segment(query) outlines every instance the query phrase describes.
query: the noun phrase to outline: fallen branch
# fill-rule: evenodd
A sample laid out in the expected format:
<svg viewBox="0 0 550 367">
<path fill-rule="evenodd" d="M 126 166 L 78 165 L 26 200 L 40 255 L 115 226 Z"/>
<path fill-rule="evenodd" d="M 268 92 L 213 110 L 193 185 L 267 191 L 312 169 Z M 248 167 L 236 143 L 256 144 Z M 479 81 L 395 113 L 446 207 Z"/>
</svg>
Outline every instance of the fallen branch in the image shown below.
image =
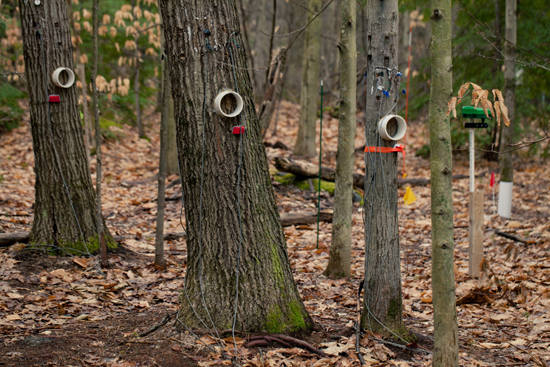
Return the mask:
<svg viewBox="0 0 550 367">
<path fill-rule="evenodd" d="M 495 230 L 495 234 L 499 235 L 506 238 L 522 243 L 529 244 L 533 244 L 536 242 L 533 240 L 529 240 L 522 237 L 516 236 L 506 233 Z"/>
<path fill-rule="evenodd" d="M 317 219 L 317 213 L 313 212 L 292 212 L 290 213 L 281 213 L 280 217 L 281 219 L 281 224 L 285 227 L 293 225 L 304 225 L 314 223 L 316 223 Z M 319 220 L 323 222 L 332 222 L 333 212 L 321 212 L 319 216 Z"/>
<path fill-rule="evenodd" d="M 28 243 L 30 239 L 30 232 L 15 232 L 13 233 L 0 233 L 0 247 L 8 247 L 16 243 Z M 177 232 L 173 233 L 168 233 L 164 234 L 164 241 L 172 241 L 186 236 L 186 232 Z M 133 239 L 137 240 L 139 237 L 132 235 L 119 235 L 112 238 L 119 242 L 128 239 Z"/>
<path fill-rule="evenodd" d="M 277 334 L 272 335 L 262 335 L 249 337 L 247 342 L 243 346 L 247 348 L 262 346 L 267 346 L 269 341 L 278 343 L 288 348 L 295 346 L 308 351 L 322 357 L 327 357 L 326 353 L 306 342 L 302 340 L 298 339 L 285 335 Z"/>
<path fill-rule="evenodd" d="M 157 330 L 164 325 L 169 321 L 171 317 L 177 314 L 177 312 L 173 312 L 166 315 L 163 318 L 159 323 L 153 326 L 149 329 L 143 332 L 138 334 L 139 337 L 144 337 L 152 333 Z"/>
<path fill-rule="evenodd" d="M 319 177 L 319 167 L 308 162 L 292 160 L 281 157 L 275 157 L 274 160 L 275 166 L 279 171 L 290 173 L 303 178 L 315 178 Z M 413 187 L 418 186 L 426 186 L 430 183 L 430 179 L 422 178 L 413 178 L 405 179 L 397 178 L 397 186 L 400 187 L 408 184 Z M 327 167 L 321 166 L 321 179 L 326 181 L 335 182 L 335 169 Z M 355 188 L 364 189 L 364 175 L 355 173 L 353 176 L 353 184 Z M 468 175 L 458 174 L 451 176 L 453 180 L 465 179 L 470 177 Z M 475 176 L 478 177 L 482 177 L 488 173 L 489 171 Z"/>
<path fill-rule="evenodd" d="M 317 213 L 313 212 L 293 212 L 291 213 L 280 213 L 281 222 L 284 227 L 295 225 L 305 225 L 317 222 Z M 4 247 L 8 247 L 16 243 L 29 243 L 29 232 L 15 232 L 13 233 L 0 233 L 0 248 Z M 172 241 L 186 237 L 186 232 L 175 232 L 173 233 L 164 233 L 164 241 Z M 141 238 L 134 235 L 117 235 L 112 238 L 118 242 L 129 239 L 138 240 Z M 333 212 L 321 212 L 319 218 L 320 221 L 325 222 L 332 222 Z M 154 232 L 153 234 L 148 234 L 145 236 L 154 236 Z"/>
</svg>

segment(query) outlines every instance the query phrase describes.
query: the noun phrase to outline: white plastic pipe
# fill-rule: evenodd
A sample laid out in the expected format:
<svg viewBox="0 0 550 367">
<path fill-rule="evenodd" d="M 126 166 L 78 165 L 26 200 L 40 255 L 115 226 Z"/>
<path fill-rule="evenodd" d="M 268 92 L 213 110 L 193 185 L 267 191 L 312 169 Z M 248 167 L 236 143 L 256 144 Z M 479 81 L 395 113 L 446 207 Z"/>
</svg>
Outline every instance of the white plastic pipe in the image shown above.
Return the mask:
<svg viewBox="0 0 550 367">
<path fill-rule="evenodd" d="M 500 181 L 499 186 L 498 212 L 499 215 L 506 218 L 511 218 L 512 197 L 513 187 L 513 182 Z"/>
<path fill-rule="evenodd" d="M 388 115 L 379 121 L 378 127 L 378 131 L 381 137 L 386 140 L 393 141 L 398 141 L 404 137 L 406 133 L 407 127 L 405 120 L 401 116 L 397 115 Z M 393 122 L 394 120 L 397 124 L 397 131 L 394 135 L 390 135 L 387 130 L 388 123 Z"/>
<path fill-rule="evenodd" d="M 470 179 L 470 191 L 472 194 L 475 190 L 475 160 L 474 139 L 474 129 L 470 127 L 469 132 L 469 157 Z"/>
<path fill-rule="evenodd" d="M 69 88 L 74 84 L 75 80 L 75 75 L 73 71 L 71 69 L 63 67 L 62 67 L 55 69 L 55 70 L 52 75 L 52 80 L 55 85 L 62 88 Z M 59 80 L 60 76 L 63 71 L 67 72 L 68 76 L 68 81 L 64 84 Z"/>
<path fill-rule="evenodd" d="M 216 97 L 214 101 L 215 112 L 222 116 L 227 117 L 235 117 L 239 115 L 242 111 L 243 107 L 243 99 L 239 94 L 232 90 L 227 89 L 219 93 Z M 225 113 L 221 106 L 224 97 L 231 95 L 236 99 L 237 105 L 233 111 L 229 113 Z"/>
</svg>

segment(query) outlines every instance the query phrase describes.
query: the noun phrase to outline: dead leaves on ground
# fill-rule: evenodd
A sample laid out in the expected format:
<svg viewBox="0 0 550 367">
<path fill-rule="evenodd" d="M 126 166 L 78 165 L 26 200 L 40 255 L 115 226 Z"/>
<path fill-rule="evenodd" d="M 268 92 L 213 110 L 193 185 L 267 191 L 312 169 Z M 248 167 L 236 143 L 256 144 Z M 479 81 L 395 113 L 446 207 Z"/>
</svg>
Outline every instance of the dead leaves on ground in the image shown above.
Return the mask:
<svg viewBox="0 0 550 367">
<path fill-rule="evenodd" d="M 452 97 L 448 104 L 447 117 L 453 112 L 453 117 L 457 119 L 456 105 L 461 103 L 463 98 L 468 92 L 471 85 L 472 87 L 472 104 L 476 109 L 480 103 L 483 108 L 483 110 L 487 118 L 491 118 L 487 112 L 487 110 L 491 111 L 492 116 L 497 118 L 498 127 L 500 125 L 501 117 L 507 127 L 510 125 L 510 121 L 507 108 L 504 103 L 504 99 L 499 89 L 492 89 L 494 104 L 495 102 L 494 109 L 492 103 L 488 98 L 489 94 L 489 90 L 485 90 L 475 83 L 470 82 L 466 82 L 459 87 L 458 95 Z"/>
</svg>

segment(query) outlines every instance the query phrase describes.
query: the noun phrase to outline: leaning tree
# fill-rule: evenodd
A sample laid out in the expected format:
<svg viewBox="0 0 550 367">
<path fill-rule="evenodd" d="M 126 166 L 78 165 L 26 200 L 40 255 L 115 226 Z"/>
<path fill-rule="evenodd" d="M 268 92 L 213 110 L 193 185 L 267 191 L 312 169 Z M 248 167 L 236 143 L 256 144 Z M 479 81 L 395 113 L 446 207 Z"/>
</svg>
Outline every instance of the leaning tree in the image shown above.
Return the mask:
<svg viewBox="0 0 550 367">
<path fill-rule="evenodd" d="M 19 4 L 21 16 L 23 47 L 30 106 L 30 120 L 35 158 L 35 171 L 36 175 L 35 190 L 34 219 L 30 236 L 30 242 L 36 244 L 53 244 L 68 249 L 84 252 L 97 252 L 98 246 L 95 206 L 95 196 L 83 140 L 84 133 L 79 115 L 78 98 L 75 84 L 67 88 L 57 86 L 53 81 L 53 72 L 62 67 L 74 71 L 73 54 L 70 29 L 69 10 L 66 1 L 52 1 L 38 2 L 21 0 Z M 59 85 L 69 85 L 68 71 L 64 71 L 60 76 Z M 115 243 L 107 231 L 106 239 L 109 246 L 115 246 Z"/>
<path fill-rule="evenodd" d="M 291 271 L 283 232 L 270 179 L 265 151 L 256 114 L 243 40 L 238 32 L 239 24 L 235 0 L 214 1 L 184 0 L 165 0 L 160 3 L 165 31 L 167 64 L 169 68 L 174 105 L 187 225 L 188 266 L 179 319 L 189 327 L 208 328 L 214 326 L 221 329 L 234 327 L 251 331 L 281 332 L 311 329 L 312 321 L 300 299 Z M 213 111 L 215 97 L 224 89 L 231 89 L 241 94 L 245 108 L 238 117 L 224 117 Z M 244 134 L 232 134 L 233 126 L 244 125 Z M 228 98 L 227 113 L 233 110 L 236 97 Z"/>
</svg>

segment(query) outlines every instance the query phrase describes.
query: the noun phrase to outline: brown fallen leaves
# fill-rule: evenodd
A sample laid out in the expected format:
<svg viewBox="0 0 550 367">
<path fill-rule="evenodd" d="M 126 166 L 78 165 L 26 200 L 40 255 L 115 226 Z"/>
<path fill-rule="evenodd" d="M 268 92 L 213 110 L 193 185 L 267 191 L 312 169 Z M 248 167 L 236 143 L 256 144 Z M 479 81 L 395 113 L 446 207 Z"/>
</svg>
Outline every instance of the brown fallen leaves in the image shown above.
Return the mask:
<svg viewBox="0 0 550 367">
<path fill-rule="evenodd" d="M 130 128 L 124 127 L 125 137 L 118 141 L 105 143 L 104 167 L 106 172 L 104 204 L 106 220 L 113 234 L 134 236 L 139 239 L 126 240 L 123 251 L 110 257 L 112 268 L 107 271 L 107 279 L 101 279 L 88 259 L 57 259 L 57 263 L 41 263 L 39 258 L 27 258 L 30 254 L 18 255 L 11 249 L 0 250 L 0 333 L 14 366 L 26 349 L 17 349 L 23 334 L 49 332 L 54 336 L 66 335 L 68 328 L 97 324 L 101 328 L 108 318 L 152 312 L 160 313 L 177 310 L 185 269 L 186 250 L 184 240 L 167 242 L 168 270 L 162 273 L 149 266 L 154 254 L 153 240 L 155 208 L 147 205 L 156 199 L 156 180 L 125 188 L 122 181 L 142 181 L 155 175 L 158 162 L 158 133 L 150 132 L 151 142 L 137 138 Z M 492 302 L 475 303 L 463 302 L 457 307 L 461 366 L 537 365 L 534 359 L 550 364 L 550 330 L 550 195 L 546 192 L 550 184 L 550 165 L 520 158 L 515 177 L 521 184 L 516 187 L 512 222 L 491 215 L 486 219 L 484 241 L 487 266 L 482 280 L 468 278 L 468 228 L 454 228 L 457 299 L 485 290 Z M 357 317 L 356 291 L 364 270 L 364 228 L 361 208 L 355 204 L 352 220 L 352 277 L 334 281 L 321 275 L 328 262 L 332 223 L 321 223 L 320 246 L 316 250 L 316 226 L 292 226 L 284 229 L 293 274 L 306 308 L 323 331 L 312 335 L 307 341 L 331 356 L 323 358 L 297 347 L 285 348 L 275 344 L 263 349 L 238 347 L 243 366 L 358 366 L 352 327 Z M 428 339 L 433 333 L 433 311 L 431 287 L 431 241 L 430 186 L 413 188 L 418 201 L 409 206 L 399 205 L 399 227 L 402 262 L 403 314 L 408 328 Z M 0 174 L 6 178 L 0 185 L 0 199 L 4 216 L 0 215 L 0 230 L 8 232 L 28 230 L 32 221 L 32 203 L 34 195 L 33 154 L 28 126 L 24 126 L 0 137 L 0 156 L 12 158 L 0 161 Z M 431 357 L 426 354 L 393 355 L 386 345 L 362 338 L 361 351 L 372 366 L 431 366 Z M 313 198 L 298 189 L 281 185 L 274 188 L 280 212 L 315 211 L 316 194 Z M 298 106 L 282 102 L 277 135 L 267 140 L 292 146 L 297 132 Z M 335 167 L 338 121 L 325 115 L 323 122 L 323 165 Z M 468 180 L 453 181 L 454 226 L 468 225 Z M 407 171 L 411 177 L 429 177 L 430 161 L 407 155 Z M 213 365 L 230 365 L 230 359 L 222 360 L 221 351 L 210 354 L 196 349 L 187 355 L 192 360 Z M 425 144 L 428 135 L 423 124 L 411 124 L 407 144 L 415 149 Z M 167 202 L 166 229 L 179 230 L 179 202 Z M 485 215 L 492 213 L 491 192 L 487 176 L 476 180 L 476 188 L 485 192 Z M 494 228 L 504 229 L 511 234 L 536 239 L 534 244 L 515 243 L 490 232 Z M 468 160 L 458 154 L 453 161 L 453 173 L 468 173 Z M 276 148 L 266 148 L 268 159 L 278 156 L 289 156 L 292 152 Z M 333 201 L 329 194 L 322 193 L 322 208 L 330 209 Z M 355 172 L 362 173 L 364 166 L 362 155 L 356 155 Z M 362 125 L 358 123 L 356 146 L 364 145 Z M 493 163 L 482 160 L 480 171 L 497 168 Z M 146 330 L 153 325 L 145 317 L 137 332 Z M 171 351 L 187 356 L 186 348 L 178 344 Z M 130 330 L 125 337 L 140 346 L 134 332 Z M 234 350 L 232 341 L 224 340 L 228 351 Z M 169 195 L 179 195 L 178 187 L 172 187 Z M 89 357 L 90 365 L 102 363 Z M 199 344 L 191 337 L 192 344 L 198 348 Z M 403 187 L 398 192 L 401 198 L 405 191 Z M 341 337 L 336 342 L 328 335 Z M 32 272 L 24 266 L 33 264 Z"/>
<path fill-rule="evenodd" d="M 466 82 L 459 87 L 458 95 L 452 97 L 448 104 L 447 117 L 453 112 L 453 117 L 457 119 L 456 105 L 461 103 L 463 98 L 469 90 L 469 87 L 472 86 L 472 105 L 476 108 L 480 103 L 483 108 L 485 115 L 490 118 L 487 111 L 491 111 L 492 116 L 495 116 L 497 120 L 498 126 L 500 126 L 501 117 L 503 119 L 506 126 L 510 126 L 510 121 L 507 108 L 504 103 L 504 99 L 500 90 L 496 89 L 492 90 L 494 101 L 495 102 L 494 106 L 488 98 L 489 94 L 489 90 L 485 90 L 475 83 L 470 82 Z"/>
</svg>

